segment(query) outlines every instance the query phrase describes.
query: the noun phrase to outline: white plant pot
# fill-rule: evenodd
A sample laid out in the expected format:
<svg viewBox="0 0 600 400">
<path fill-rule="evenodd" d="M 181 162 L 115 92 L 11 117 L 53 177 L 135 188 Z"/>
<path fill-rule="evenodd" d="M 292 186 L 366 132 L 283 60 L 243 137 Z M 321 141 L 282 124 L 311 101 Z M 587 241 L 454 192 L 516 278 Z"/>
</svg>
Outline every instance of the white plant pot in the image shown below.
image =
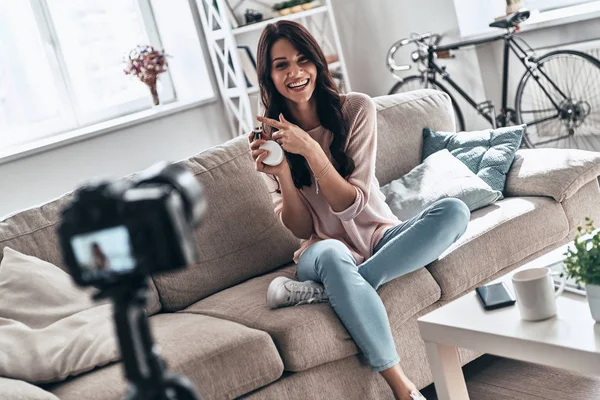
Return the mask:
<svg viewBox="0 0 600 400">
<path fill-rule="evenodd" d="M 586 289 L 588 302 L 592 316 L 595 321 L 600 322 L 600 285 L 590 284 L 586 284 Z"/>
</svg>

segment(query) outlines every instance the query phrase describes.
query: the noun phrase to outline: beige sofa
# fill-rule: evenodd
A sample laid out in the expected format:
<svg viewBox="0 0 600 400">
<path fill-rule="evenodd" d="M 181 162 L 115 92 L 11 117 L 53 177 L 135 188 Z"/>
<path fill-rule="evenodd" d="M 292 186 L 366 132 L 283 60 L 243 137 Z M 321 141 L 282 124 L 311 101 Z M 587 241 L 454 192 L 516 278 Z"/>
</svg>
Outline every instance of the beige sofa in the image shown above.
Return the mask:
<svg viewBox="0 0 600 400">
<path fill-rule="evenodd" d="M 270 196 L 262 179 L 254 169 L 245 137 L 239 137 L 180 162 L 192 171 L 205 186 L 209 205 L 204 224 L 197 229 L 196 238 L 202 261 L 182 271 L 152 277 L 150 319 L 154 335 L 171 370 L 187 375 L 197 386 L 205 399 L 229 399 L 239 397 L 251 399 L 392 399 L 392 394 L 379 374 L 373 373 L 328 303 L 270 310 L 265 303 L 266 287 L 275 276 L 293 277 L 295 268 L 290 259 L 299 242 L 274 215 Z M 597 178 L 600 168 L 598 153 L 566 150 L 520 150 L 510 171 L 503 200 L 473 213 L 466 234 L 439 259 L 429 266 L 384 285 L 379 291 L 387 310 L 402 364 L 409 377 L 420 387 L 430 384 L 432 380 L 416 321 L 418 317 L 492 279 L 573 238 L 577 224 L 582 224 L 586 215 L 600 222 L 600 195 Z M 402 175 L 420 163 L 423 127 L 450 131 L 453 126 L 453 113 L 448 96 L 440 92 L 425 90 L 376 98 L 378 113 L 377 175 L 381 186 Z M 18 213 L 0 222 L 0 248 L 6 246 L 48 261 L 63 268 L 55 231 L 60 209 L 70 200 L 68 195 L 45 205 Z M 1 399 L 118 399 L 125 390 L 121 364 L 116 363 L 64 381 L 39 387 L 20 381 L 0 378 Z M 479 356 L 464 350 L 461 354 L 463 364 Z"/>
</svg>

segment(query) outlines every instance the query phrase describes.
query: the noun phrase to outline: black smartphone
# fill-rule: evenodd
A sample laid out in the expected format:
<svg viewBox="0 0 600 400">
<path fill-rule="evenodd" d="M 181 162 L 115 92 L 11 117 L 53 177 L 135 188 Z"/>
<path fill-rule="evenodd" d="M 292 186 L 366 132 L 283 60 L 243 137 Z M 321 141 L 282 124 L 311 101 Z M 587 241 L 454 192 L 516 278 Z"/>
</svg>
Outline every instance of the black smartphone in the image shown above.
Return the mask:
<svg viewBox="0 0 600 400">
<path fill-rule="evenodd" d="M 485 309 L 490 310 L 508 306 L 514 305 L 516 301 L 512 293 L 509 291 L 504 282 L 501 282 L 476 288 L 476 291 Z"/>
</svg>

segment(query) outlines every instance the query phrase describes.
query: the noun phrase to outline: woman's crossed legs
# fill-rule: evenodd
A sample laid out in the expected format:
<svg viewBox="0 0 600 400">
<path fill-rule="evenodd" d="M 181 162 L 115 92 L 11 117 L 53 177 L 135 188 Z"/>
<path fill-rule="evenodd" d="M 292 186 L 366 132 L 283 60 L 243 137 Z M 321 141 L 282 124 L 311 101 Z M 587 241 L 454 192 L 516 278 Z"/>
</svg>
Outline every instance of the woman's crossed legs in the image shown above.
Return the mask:
<svg viewBox="0 0 600 400">
<path fill-rule="evenodd" d="M 374 250 L 374 254 L 358 267 L 349 250 L 342 242 L 333 239 L 323 240 L 312 245 L 302 254 L 297 267 L 298 278 L 302 281 L 310 280 L 322 282 L 332 306 L 342 322 L 375 371 L 381 372 L 399 363 L 399 359 L 392 336 L 386 310 L 376 290 L 386 282 L 419 269 L 434 261 L 453 243 L 464 233 L 469 220 L 470 213 L 467 207 L 462 201 L 455 199 L 443 199 L 426 208 L 418 215 L 392 228 L 388 229 Z"/>
</svg>

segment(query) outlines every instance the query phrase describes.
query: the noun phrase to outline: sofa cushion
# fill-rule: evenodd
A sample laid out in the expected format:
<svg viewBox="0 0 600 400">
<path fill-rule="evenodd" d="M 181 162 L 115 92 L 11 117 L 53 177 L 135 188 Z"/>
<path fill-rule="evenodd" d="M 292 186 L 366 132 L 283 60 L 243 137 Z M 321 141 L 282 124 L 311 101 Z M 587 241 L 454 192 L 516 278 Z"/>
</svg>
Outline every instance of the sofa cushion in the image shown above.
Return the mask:
<svg viewBox="0 0 600 400">
<path fill-rule="evenodd" d="M 46 391 L 39 387 L 24 381 L 0 377 L 0 391 L 2 400 L 59 400 L 56 396 L 51 393 Z"/>
<path fill-rule="evenodd" d="M 473 212 L 466 231 L 460 239 L 456 242 L 433 263 L 428 268 L 442 290 L 441 300 L 448 300 L 473 287 L 489 276 L 506 267 L 566 237 L 569 231 L 567 219 L 561 204 L 547 197 L 522 197 L 518 198 L 507 198 L 482 209 Z"/>
<path fill-rule="evenodd" d="M 286 371 L 302 371 L 324 363 L 341 359 L 358 353 L 359 351 L 329 303 L 312 304 L 271 310 L 266 303 L 266 294 L 269 283 L 277 276 L 286 276 L 294 279 L 295 265 L 290 265 L 281 269 L 230 288 L 200 301 L 187 308 L 181 312 L 204 314 L 226 319 L 257 329 L 268 332 L 272 337 L 282 357 Z M 378 290 L 386 308 L 392 328 L 396 328 L 417 312 L 438 300 L 440 293 L 439 288 L 427 270 L 424 268 L 387 283 Z"/>
<path fill-rule="evenodd" d="M 448 150 L 444 149 L 435 153 L 428 157 L 419 165 L 402 177 L 391 182 L 379 189 L 385 196 L 386 201 L 394 215 L 402 221 L 407 220 L 417 215 L 426 208 L 442 198 L 456 198 L 461 200 L 468 206 L 469 210 L 473 211 L 486 206 L 496 201 L 501 196 L 501 192 L 494 190 L 460 161 L 450 154 Z"/>
<path fill-rule="evenodd" d="M 574 195 L 586 184 L 591 181 L 595 181 L 600 174 L 600 152 L 572 149 L 562 149 L 540 148 L 538 149 L 524 149 L 517 151 L 513 164 L 507 176 L 505 192 L 509 196 L 545 196 L 552 197 L 557 201 L 562 202 Z"/>
<path fill-rule="evenodd" d="M 214 147 L 179 163 L 191 171 L 204 186 L 208 207 L 203 221 L 196 230 L 195 235 L 200 255 L 200 262 L 179 271 L 157 275 L 153 277 L 160 294 L 162 304 L 165 309 L 171 311 L 182 309 L 198 300 L 250 278 L 270 271 L 290 261 L 300 242 L 274 215 L 271 198 L 261 173 L 256 171 L 251 157 L 246 135 Z"/>
<path fill-rule="evenodd" d="M 19 252 L 48 262 L 68 272 L 68 269 L 63 260 L 57 232 L 57 228 L 62 210 L 72 199 L 74 193 L 70 192 L 59 198 L 39 206 L 18 212 L 0 219 L 0 248 L 9 247 Z M 152 280 L 148 278 L 149 289 L 148 304 L 147 308 L 149 315 L 157 313 L 161 308 L 157 290 Z M 2 254 L 0 252 L 0 261 Z"/>
<path fill-rule="evenodd" d="M 442 132 L 427 128 L 423 130 L 424 139 L 422 155 L 424 159 L 436 152 L 445 149 L 462 162 L 474 173 L 487 183 L 495 190 L 503 192 L 507 174 L 515 157 L 516 152 L 520 146 L 526 125 L 521 125 L 471 132 Z"/>
<path fill-rule="evenodd" d="M 112 306 L 107 299 L 100 305 L 93 301 L 89 290 L 84 290 L 76 286 L 68 274 L 55 266 L 31 256 L 24 255 L 5 246 L 3 253 L 4 257 L 0 263 L 0 291 L 2 295 L 0 303 L 0 375 L 32 382 L 54 382 L 63 380 L 69 375 L 76 375 L 116 360 L 120 358 L 117 341 L 114 335 L 114 328 Z"/>
<path fill-rule="evenodd" d="M 427 127 L 437 130 L 448 131 L 453 131 L 455 126 L 452 104 L 448 95 L 440 91 L 429 89 L 423 89 L 410 92 L 378 97 L 373 99 L 376 105 L 377 113 L 378 143 L 376 161 L 376 175 L 379 182 L 382 186 L 404 175 L 420 163 L 423 143 L 423 129 Z"/>
<path fill-rule="evenodd" d="M 232 399 L 276 380 L 280 377 L 283 371 L 282 362 L 272 341 L 268 334 L 228 321 L 200 315 L 163 313 L 154 316 L 149 319 L 153 336 L 161 351 L 161 355 L 167 362 L 169 372 L 186 375 L 197 388 L 203 399 Z M 122 366 L 120 362 L 45 388 L 63 400 L 96 400 L 122 399 L 126 389 Z"/>
<path fill-rule="evenodd" d="M 598 179 L 594 179 L 583 186 L 571 197 L 568 198 L 561 203 L 567 217 L 569 223 L 570 231 L 568 237 L 569 240 L 574 240 L 575 235 L 578 233 L 577 226 L 584 226 L 586 217 L 591 219 L 597 223 L 600 222 L 600 207 L 597 206 L 600 204 L 600 189 Z"/>
</svg>

